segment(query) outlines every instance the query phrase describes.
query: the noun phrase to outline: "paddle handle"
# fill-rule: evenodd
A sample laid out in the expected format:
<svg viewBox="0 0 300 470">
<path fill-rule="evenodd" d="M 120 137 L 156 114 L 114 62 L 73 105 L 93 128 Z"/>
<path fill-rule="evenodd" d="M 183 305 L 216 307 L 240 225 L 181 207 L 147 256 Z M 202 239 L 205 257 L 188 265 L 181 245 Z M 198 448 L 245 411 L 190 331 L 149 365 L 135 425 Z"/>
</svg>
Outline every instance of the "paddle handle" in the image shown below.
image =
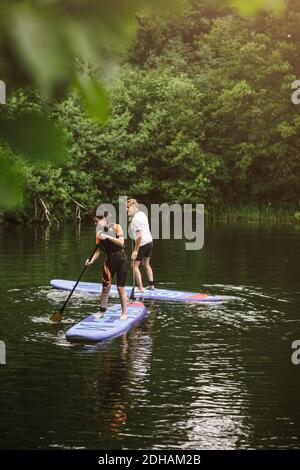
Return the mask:
<svg viewBox="0 0 300 470">
<path fill-rule="evenodd" d="M 70 293 L 67 298 L 63 305 L 59 311 L 60 315 L 63 312 L 68 302 L 76 288 L 82 277 L 87 267 L 87 265 L 85 265 L 78 279 Z M 93 257 L 98 248 L 99 248 L 97 244 L 89 259 L 90 262 Z"/>
</svg>

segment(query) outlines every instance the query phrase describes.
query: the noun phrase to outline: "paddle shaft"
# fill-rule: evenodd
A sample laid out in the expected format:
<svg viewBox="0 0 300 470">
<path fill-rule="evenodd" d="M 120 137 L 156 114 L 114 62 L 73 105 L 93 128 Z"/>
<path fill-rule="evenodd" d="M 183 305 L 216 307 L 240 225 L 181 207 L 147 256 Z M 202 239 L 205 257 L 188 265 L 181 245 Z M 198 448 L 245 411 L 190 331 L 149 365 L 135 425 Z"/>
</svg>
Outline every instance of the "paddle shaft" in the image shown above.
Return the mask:
<svg viewBox="0 0 300 470">
<path fill-rule="evenodd" d="M 81 273 L 76 283 L 70 293 L 63 305 L 59 311 L 60 315 L 63 312 L 67 304 L 76 288 L 82 277 L 87 267 L 87 265 L 85 265 L 84 268 Z M 99 247 L 97 245 L 94 250 L 89 259 L 90 262 L 92 258 Z"/>
<path fill-rule="evenodd" d="M 133 281 L 133 285 L 132 290 L 130 296 L 130 300 L 136 300 L 134 295 L 135 287 L 135 278 L 134 265 L 134 261 L 132 261 L 132 265 Z M 132 252 L 133 250 L 133 239 L 132 241 Z"/>
</svg>

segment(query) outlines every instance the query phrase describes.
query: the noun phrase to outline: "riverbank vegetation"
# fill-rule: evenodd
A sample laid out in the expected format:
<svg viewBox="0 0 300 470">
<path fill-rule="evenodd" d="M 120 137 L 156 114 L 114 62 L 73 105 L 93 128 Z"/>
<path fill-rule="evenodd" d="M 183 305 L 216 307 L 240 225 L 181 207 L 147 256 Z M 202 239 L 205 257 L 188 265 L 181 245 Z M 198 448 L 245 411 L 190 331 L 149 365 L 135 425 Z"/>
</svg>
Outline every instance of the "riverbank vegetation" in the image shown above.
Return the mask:
<svg viewBox="0 0 300 470">
<path fill-rule="evenodd" d="M 237 11 L 208 6 L 201 1 L 190 1 L 184 10 L 164 16 L 152 13 L 135 15 L 136 33 L 120 57 L 117 72 L 109 76 L 91 66 L 87 73 L 105 83 L 110 105 L 108 120 L 101 124 L 91 120 L 86 114 L 82 98 L 72 90 L 62 98 L 49 101 L 35 89 L 17 87 L 9 94 L 7 107 L 1 107 L 1 119 L 36 110 L 49 118 L 62 135 L 67 155 L 64 159 L 43 162 L 26 159 L 15 150 L 2 142 L 2 165 L 9 164 L 12 172 L 20 178 L 25 189 L 17 198 L 22 204 L 2 211 L 2 219 L 9 221 L 43 221 L 68 220 L 72 217 L 89 217 L 93 208 L 102 202 L 116 202 L 121 194 L 134 197 L 146 203 L 204 203 L 207 214 L 217 218 L 227 216 L 242 218 L 252 217 L 283 218 L 297 222 L 300 218 L 300 108 L 291 103 L 292 84 L 300 75 L 300 9 L 294 1 L 280 16 L 270 12 L 261 12 L 255 16 L 241 16 Z"/>
</svg>

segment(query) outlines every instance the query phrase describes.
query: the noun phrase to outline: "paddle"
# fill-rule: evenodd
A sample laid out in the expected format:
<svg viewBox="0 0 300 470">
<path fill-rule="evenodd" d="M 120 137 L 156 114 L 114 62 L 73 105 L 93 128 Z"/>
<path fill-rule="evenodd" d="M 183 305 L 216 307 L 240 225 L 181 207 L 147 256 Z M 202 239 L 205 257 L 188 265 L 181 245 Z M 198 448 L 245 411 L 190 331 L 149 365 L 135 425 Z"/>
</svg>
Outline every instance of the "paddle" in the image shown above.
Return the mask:
<svg viewBox="0 0 300 470">
<path fill-rule="evenodd" d="M 129 300 L 135 301 L 136 299 L 134 295 L 135 287 L 135 282 L 134 265 L 134 261 L 132 261 L 132 265 L 133 279 L 133 285 Z M 132 252 L 133 250 L 133 239 L 132 241 Z"/>
<path fill-rule="evenodd" d="M 54 312 L 50 318 L 51 321 L 54 322 L 58 323 L 61 322 L 64 309 L 65 309 L 67 304 L 76 288 L 84 273 L 87 267 L 87 265 L 85 265 L 78 279 L 70 293 L 63 305 L 59 311 Z M 97 245 L 94 250 L 89 259 L 90 262 L 92 258 L 99 247 Z"/>
</svg>

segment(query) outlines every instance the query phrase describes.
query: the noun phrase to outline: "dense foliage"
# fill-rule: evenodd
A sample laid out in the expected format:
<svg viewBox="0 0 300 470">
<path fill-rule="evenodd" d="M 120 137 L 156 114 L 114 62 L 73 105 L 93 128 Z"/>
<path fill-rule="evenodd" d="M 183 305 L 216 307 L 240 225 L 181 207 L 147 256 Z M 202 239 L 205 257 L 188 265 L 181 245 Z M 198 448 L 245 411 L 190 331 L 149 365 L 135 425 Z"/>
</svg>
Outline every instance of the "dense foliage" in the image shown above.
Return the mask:
<svg viewBox="0 0 300 470">
<path fill-rule="evenodd" d="M 136 35 L 120 66 L 116 79 L 107 85 L 110 101 L 110 119 L 102 126 L 87 119 L 81 99 L 74 93 L 53 104 L 46 103 L 36 94 L 18 90 L 9 100 L 13 108 L 31 109 L 33 104 L 63 130 L 67 145 L 68 157 L 65 161 L 37 165 L 15 157 L 15 164 L 27 183 L 25 203 L 20 213 L 22 217 L 33 218 L 34 202 L 42 198 L 51 212 L 59 218 L 69 217 L 74 210 L 74 199 L 90 210 L 99 203 L 116 201 L 119 195 L 133 196 L 147 203 L 156 202 L 205 203 L 208 211 L 241 206 L 254 207 L 289 207 L 296 211 L 300 200 L 300 143 L 298 136 L 300 125 L 300 108 L 291 103 L 292 84 L 300 75 L 300 15 L 296 2 L 291 2 L 288 10 L 281 17 L 265 11 L 254 17 L 240 17 L 237 12 L 205 6 L 202 1 L 191 1 L 189 7 L 182 12 L 163 18 L 154 14 L 136 15 Z"/>
</svg>

